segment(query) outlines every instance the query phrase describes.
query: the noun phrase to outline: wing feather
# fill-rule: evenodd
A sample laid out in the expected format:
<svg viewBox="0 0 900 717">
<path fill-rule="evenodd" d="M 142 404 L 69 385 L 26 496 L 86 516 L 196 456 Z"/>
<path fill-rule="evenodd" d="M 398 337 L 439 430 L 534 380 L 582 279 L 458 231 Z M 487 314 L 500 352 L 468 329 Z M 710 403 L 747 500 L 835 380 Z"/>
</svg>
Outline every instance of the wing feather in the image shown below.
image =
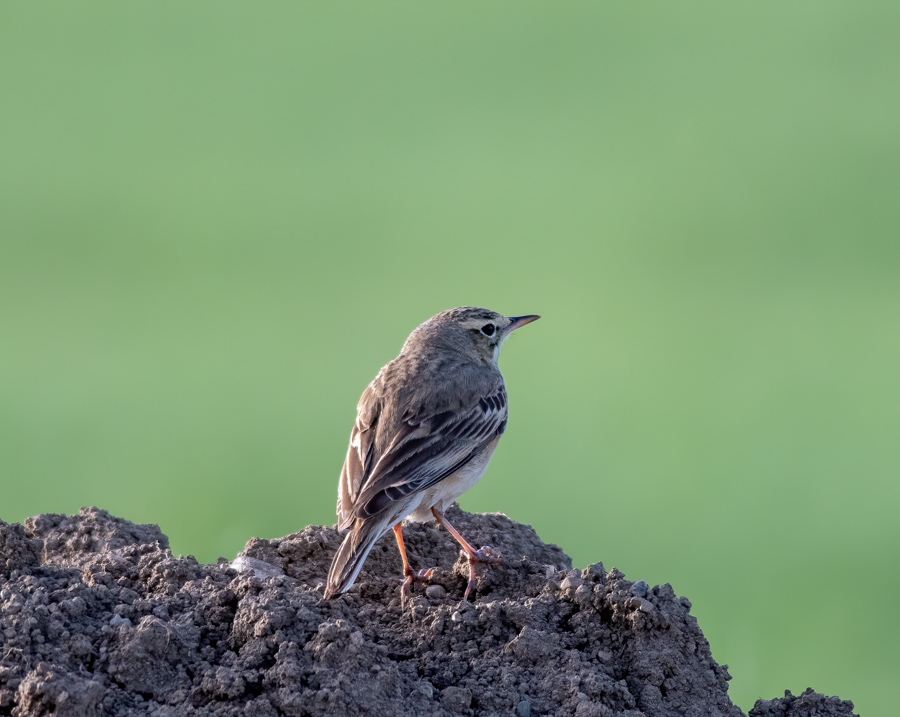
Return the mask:
<svg viewBox="0 0 900 717">
<path fill-rule="evenodd" d="M 384 510 L 392 503 L 415 493 L 423 491 L 460 469 L 504 431 L 508 412 L 505 390 L 501 383 L 491 395 L 483 397 L 472 405 L 457 411 L 444 411 L 428 416 L 405 415 L 400 429 L 377 461 L 366 474 L 364 485 L 355 498 L 354 517 L 365 518 Z"/>
<path fill-rule="evenodd" d="M 348 527 L 353 521 L 354 508 L 361 490 L 366 481 L 366 477 L 374 462 L 375 442 L 378 423 L 383 407 L 370 385 L 363 394 L 357 407 L 357 418 L 352 430 L 347 454 L 340 476 L 337 506 L 338 524 L 339 530 Z"/>
</svg>

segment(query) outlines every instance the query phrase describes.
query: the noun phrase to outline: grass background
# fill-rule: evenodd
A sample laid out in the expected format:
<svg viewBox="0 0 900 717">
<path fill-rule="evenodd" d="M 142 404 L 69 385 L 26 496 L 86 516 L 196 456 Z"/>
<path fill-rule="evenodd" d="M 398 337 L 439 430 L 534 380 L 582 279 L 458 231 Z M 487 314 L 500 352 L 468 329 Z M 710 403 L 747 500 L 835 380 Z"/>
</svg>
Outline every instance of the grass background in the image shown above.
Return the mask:
<svg viewBox="0 0 900 717">
<path fill-rule="evenodd" d="M 8 521 L 95 504 L 134 521 L 159 523 L 177 551 L 208 561 L 235 554 L 250 536 L 274 537 L 333 519 L 336 483 L 359 393 L 416 324 L 442 309 L 469 304 L 545 317 L 507 343 L 502 361 L 513 406 L 509 430 L 485 480 L 460 501 L 469 510 L 504 511 L 565 548 L 580 566 L 597 560 L 689 596 L 717 660 L 732 666 L 732 698 L 746 711 L 756 699 L 811 687 L 853 700 L 862 715 L 888 714 L 896 701 L 900 430 L 900 95 L 900 6 L 896 2 L 768 1 L 742 4 L 690 1 L 678 3 L 154 3 L 2 4 L 0 21 L 0 517 Z"/>
</svg>

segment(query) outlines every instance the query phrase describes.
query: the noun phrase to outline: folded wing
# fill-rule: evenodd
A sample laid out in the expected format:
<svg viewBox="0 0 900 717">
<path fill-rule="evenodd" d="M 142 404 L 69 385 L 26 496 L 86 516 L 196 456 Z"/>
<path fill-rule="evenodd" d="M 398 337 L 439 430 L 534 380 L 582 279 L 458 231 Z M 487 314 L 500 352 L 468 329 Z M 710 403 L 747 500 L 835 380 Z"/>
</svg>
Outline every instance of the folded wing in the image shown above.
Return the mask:
<svg viewBox="0 0 900 717">
<path fill-rule="evenodd" d="M 367 415 L 361 422 L 359 416 L 351 437 L 351 443 L 341 480 L 341 490 L 338 506 L 340 528 L 346 527 L 356 518 L 367 518 L 388 509 L 398 501 L 428 488 L 459 470 L 482 451 L 505 430 L 508 410 L 505 389 L 501 383 L 493 392 L 466 406 L 429 415 L 405 414 L 385 451 L 376 456 L 373 448 L 375 430 Z"/>
</svg>

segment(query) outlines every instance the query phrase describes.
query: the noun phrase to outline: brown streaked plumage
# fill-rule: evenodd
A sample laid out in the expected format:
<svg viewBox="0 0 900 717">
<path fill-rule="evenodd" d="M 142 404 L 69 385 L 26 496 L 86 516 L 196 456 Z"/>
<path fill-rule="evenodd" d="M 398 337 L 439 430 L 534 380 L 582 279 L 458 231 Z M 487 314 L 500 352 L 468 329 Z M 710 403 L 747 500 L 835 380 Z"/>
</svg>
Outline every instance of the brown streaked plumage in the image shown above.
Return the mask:
<svg viewBox="0 0 900 717">
<path fill-rule="evenodd" d="M 443 510 L 481 478 L 506 426 L 508 411 L 505 387 L 497 362 L 502 344 L 511 331 L 540 317 L 536 316 L 506 317 L 486 309 L 463 307 L 439 313 L 412 331 L 399 356 L 384 366 L 362 395 L 340 479 L 337 508 L 339 529 L 351 528 L 331 563 L 325 594 L 326 599 L 345 591 L 353 584 L 373 544 L 393 527 L 403 560 L 405 577 L 400 598 L 404 598 L 413 580 L 428 576 L 413 574 L 406 557 L 400 524 L 405 517 L 416 521 L 437 520 L 460 542 L 470 562 L 470 579 L 465 598 L 474 583 L 474 562 L 498 563 L 488 549 L 476 550 L 443 518 Z"/>
</svg>

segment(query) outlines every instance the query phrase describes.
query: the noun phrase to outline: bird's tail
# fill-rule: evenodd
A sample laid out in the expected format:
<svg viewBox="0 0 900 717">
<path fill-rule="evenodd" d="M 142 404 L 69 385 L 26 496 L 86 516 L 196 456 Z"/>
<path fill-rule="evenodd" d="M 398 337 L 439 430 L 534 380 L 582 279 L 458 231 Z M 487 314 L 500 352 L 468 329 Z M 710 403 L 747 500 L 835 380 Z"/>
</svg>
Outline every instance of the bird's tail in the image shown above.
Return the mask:
<svg viewBox="0 0 900 717">
<path fill-rule="evenodd" d="M 329 572 L 324 597 L 327 599 L 344 592 L 355 582 L 366 558 L 377 540 L 385 533 L 388 527 L 387 521 L 374 521 L 370 518 L 366 520 L 357 520 L 339 548 L 333 559 Z"/>
</svg>

